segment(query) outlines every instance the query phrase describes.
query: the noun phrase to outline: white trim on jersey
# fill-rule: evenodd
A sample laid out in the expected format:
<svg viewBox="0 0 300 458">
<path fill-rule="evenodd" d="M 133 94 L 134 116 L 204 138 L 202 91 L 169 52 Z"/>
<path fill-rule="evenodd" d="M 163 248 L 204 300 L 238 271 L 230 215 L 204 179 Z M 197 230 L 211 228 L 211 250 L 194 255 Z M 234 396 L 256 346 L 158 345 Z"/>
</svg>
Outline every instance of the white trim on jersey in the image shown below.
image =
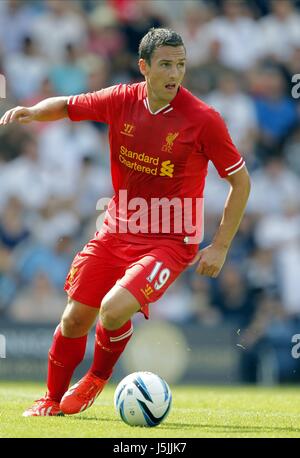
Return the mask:
<svg viewBox="0 0 300 458">
<path fill-rule="evenodd" d="M 243 160 L 242 156 L 239 161 L 233 165 L 229 167 L 228 167 L 224 170 L 226 171 L 230 170 L 238 166 Z"/>
<path fill-rule="evenodd" d="M 227 174 L 229 175 L 226 176 L 229 176 L 236 173 L 237 172 L 242 169 L 245 165 L 245 161 L 243 160 L 242 164 L 235 170 Z"/>
<path fill-rule="evenodd" d="M 144 103 L 149 112 L 153 115 L 156 115 L 170 106 L 170 104 L 168 104 L 165 106 L 161 108 L 155 112 L 153 112 L 151 111 L 148 98 L 145 98 L 144 101 Z"/>
</svg>

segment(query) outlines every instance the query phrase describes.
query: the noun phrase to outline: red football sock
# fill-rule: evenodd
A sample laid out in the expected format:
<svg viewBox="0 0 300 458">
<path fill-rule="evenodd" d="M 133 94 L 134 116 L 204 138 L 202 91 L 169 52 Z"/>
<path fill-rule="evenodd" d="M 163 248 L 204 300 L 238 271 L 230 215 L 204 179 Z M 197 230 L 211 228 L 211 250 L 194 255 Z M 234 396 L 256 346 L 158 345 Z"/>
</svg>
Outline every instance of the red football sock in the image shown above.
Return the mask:
<svg viewBox="0 0 300 458">
<path fill-rule="evenodd" d="M 95 346 L 93 363 L 89 371 L 98 377 L 105 380 L 109 378 L 115 364 L 124 350 L 126 345 L 132 336 L 133 328 L 131 319 L 120 328 L 116 330 L 110 331 L 104 328 L 99 320 L 96 327 Z"/>
<path fill-rule="evenodd" d="M 59 324 L 54 334 L 52 344 L 49 351 L 48 358 L 48 376 L 47 380 L 48 396 L 52 399 L 59 402 L 64 394 L 67 390 L 72 376 L 75 369 L 83 359 L 85 353 L 87 338 L 87 336 L 83 336 L 78 338 L 71 338 L 63 336 Z"/>
</svg>

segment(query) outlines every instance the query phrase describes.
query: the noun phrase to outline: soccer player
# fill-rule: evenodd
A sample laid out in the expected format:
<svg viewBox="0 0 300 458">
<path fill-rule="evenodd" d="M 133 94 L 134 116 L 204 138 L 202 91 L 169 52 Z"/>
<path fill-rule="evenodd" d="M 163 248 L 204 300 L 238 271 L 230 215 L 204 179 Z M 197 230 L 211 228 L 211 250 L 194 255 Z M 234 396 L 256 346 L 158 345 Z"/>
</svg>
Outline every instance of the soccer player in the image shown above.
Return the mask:
<svg viewBox="0 0 300 458">
<path fill-rule="evenodd" d="M 199 274 L 214 277 L 218 275 L 223 265 L 232 240 L 239 226 L 249 194 L 250 183 L 244 160 L 233 144 L 222 118 L 216 111 L 195 97 L 181 85 L 185 73 L 186 53 L 182 39 L 176 32 L 166 29 L 151 29 L 143 38 L 139 47 L 139 68 L 146 81 L 133 84 L 121 84 L 91 93 L 65 97 L 48 98 L 32 107 L 17 107 L 6 112 L 0 121 L 2 125 L 13 122 L 50 121 L 67 118 L 72 121 L 91 120 L 108 124 L 111 158 L 111 173 L 115 194 L 108 206 L 103 224 L 92 240 L 76 255 L 65 283 L 65 289 L 68 294 L 68 302 L 54 336 L 49 352 L 47 387 L 46 395 L 24 412 L 23 416 L 41 416 L 79 413 L 90 407 L 109 380 L 114 366 L 132 335 L 133 329 L 131 319 L 135 313 L 141 312 L 148 318 L 149 304 L 159 299 L 183 270 L 194 262 L 199 262 L 196 269 Z M 157 199 L 165 199 L 164 203 L 184 204 L 189 200 L 189 216 L 194 218 L 198 203 L 202 198 L 209 159 L 213 162 L 220 176 L 229 182 L 230 189 L 220 224 L 210 245 L 198 252 L 199 241 L 193 232 L 181 226 L 183 215 L 169 205 L 169 231 L 162 228 L 166 218 L 158 212 Z M 97 318 L 93 363 L 88 372 L 79 382 L 69 388 L 72 374 L 84 357 L 88 333 Z M 139 204 L 140 212 L 134 212 Z M 202 230 L 197 227 L 198 237 Z"/>
</svg>

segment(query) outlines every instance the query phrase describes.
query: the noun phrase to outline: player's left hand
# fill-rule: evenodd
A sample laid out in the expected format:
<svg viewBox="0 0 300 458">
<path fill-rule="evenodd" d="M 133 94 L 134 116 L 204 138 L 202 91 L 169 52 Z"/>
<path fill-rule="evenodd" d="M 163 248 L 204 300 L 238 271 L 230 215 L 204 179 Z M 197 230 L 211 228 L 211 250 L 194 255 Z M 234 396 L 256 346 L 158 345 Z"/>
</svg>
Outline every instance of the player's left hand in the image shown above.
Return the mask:
<svg viewBox="0 0 300 458">
<path fill-rule="evenodd" d="M 197 255 L 197 261 L 199 260 L 198 267 L 197 265 L 196 271 L 198 274 L 203 275 L 214 278 L 218 276 L 222 268 L 225 261 L 228 249 L 216 247 L 212 244 L 199 251 Z"/>
</svg>

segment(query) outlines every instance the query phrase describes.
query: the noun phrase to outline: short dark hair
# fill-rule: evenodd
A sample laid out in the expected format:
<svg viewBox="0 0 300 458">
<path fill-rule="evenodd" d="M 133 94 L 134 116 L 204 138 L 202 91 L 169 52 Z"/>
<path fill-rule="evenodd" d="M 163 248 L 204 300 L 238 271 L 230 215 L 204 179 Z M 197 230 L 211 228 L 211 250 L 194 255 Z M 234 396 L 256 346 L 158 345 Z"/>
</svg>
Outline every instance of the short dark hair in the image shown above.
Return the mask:
<svg viewBox="0 0 300 458">
<path fill-rule="evenodd" d="M 180 35 L 174 31 L 169 29 L 163 28 L 151 28 L 148 32 L 142 39 L 139 46 L 139 57 L 145 60 L 150 66 L 151 62 L 151 58 L 155 49 L 164 46 L 174 46 L 172 47 L 183 46 L 185 49 L 183 41 Z"/>
</svg>

